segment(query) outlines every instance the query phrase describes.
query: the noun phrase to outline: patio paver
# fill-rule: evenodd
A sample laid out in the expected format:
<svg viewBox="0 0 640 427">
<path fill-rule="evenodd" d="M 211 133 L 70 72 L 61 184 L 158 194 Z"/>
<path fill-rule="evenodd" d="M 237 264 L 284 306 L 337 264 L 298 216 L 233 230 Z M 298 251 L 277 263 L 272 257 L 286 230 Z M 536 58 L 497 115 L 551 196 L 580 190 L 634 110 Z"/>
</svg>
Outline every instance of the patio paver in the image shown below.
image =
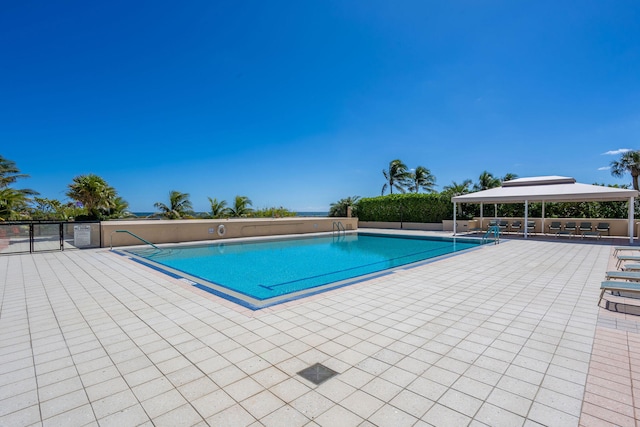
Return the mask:
<svg viewBox="0 0 640 427">
<path fill-rule="evenodd" d="M 463 425 L 637 425 L 640 390 L 640 317 L 612 312 L 596 307 L 600 284 L 611 260 L 610 245 L 528 240 L 507 241 L 361 283 L 256 312 L 249 311 L 103 249 L 0 256 L 0 425 L 134 425 L 148 422 L 158 425 Z M 295 374 L 313 363 L 322 363 L 340 374 L 317 387 Z"/>
</svg>

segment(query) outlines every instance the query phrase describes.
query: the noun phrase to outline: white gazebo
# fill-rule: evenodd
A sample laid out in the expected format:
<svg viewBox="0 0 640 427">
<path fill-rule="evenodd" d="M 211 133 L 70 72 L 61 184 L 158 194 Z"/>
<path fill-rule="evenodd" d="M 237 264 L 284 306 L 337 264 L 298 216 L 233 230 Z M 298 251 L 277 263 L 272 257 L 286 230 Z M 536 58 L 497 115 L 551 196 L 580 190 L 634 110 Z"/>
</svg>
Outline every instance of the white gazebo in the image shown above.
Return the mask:
<svg viewBox="0 0 640 427">
<path fill-rule="evenodd" d="M 540 177 L 521 178 L 503 182 L 501 187 L 490 189 L 453 197 L 451 199 L 454 204 L 454 236 L 456 232 L 456 209 L 458 203 L 480 203 L 482 216 L 482 204 L 489 203 L 495 204 L 502 203 L 524 203 L 525 209 L 525 225 L 528 220 L 528 202 L 542 202 L 542 226 L 544 231 L 544 202 L 616 201 L 629 201 L 628 216 L 628 227 L 630 242 L 633 243 L 634 233 L 633 229 L 634 213 L 634 199 L 639 193 L 635 190 L 615 188 L 595 185 L 577 183 L 574 178 L 558 176 L 544 176 Z M 527 227 L 524 227 L 524 237 L 527 238 Z"/>
</svg>

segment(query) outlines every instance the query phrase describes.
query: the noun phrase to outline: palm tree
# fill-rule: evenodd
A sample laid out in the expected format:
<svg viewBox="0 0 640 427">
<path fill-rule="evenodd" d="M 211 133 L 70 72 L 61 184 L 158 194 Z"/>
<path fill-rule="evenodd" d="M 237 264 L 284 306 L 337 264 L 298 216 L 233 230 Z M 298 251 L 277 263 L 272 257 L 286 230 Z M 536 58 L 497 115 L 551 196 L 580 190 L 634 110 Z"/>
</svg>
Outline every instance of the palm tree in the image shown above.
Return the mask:
<svg viewBox="0 0 640 427">
<path fill-rule="evenodd" d="M 501 181 L 504 182 L 512 180 L 518 178 L 518 175 L 513 173 L 507 173 L 502 179 Z"/>
<path fill-rule="evenodd" d="M 252 205 L 252 201 L 248 197 L 244 196 L 236 196 L 234 202 L 234 206 L 231 208 L 229 208 L 229 214 L 234 217 L 245 217 L 254 210 L 249 207 Z"/>
<path fill-rule="evenodd" d="M 470 193 L 470 187 L 472 182 L 469 178 L 461 183 L 454 182 L 453 180 L 451 185 L 444 186 L 443 193 L 452 196 L 457 196 Z"/>
<path fill-rule="evenodd" d="M 354 207 L 357 203 L 360 197 L 358 196 L 354 196 L 341 199 L 337 202 L 330 205 L 330 209 L 328 215 L 328 216 L 333 217 L 347 217 L 348 206 Z"/>
<path fill-rule="evenodd" d="M 28 207 L 30 200 L 24 192 L 11 188 L 7 187 L 5 188 L 0 188 L 0 220 L 11 220 L 28 219 L 29 215 L 28 211 Z"/>
<path fill-rule="evenodd" d="M 210 204 L 211 208 L 211 212 L 210 217 L 216 219 L 214 218 L 219 218 L 229 215 L 229 210 L 227 207 L 227 203 L 225 200 L 217 201 L 217 198 L 208 197 Z"/>
<path fill-rule="evenodd" d="M 409 178 L 410 182 L 408 189 L 413 192 L 418 192 L 421 188 L 427 192 L 431 193 L 435 192 L 435 183 L 436 179 L 432 174 L 430 170 L 422 166 L 417 166 L 415 171 L 411 173 Z"/>
<path fill-rule="evenodd" d="M 483 171 L 479 177 L 479 181 L 474 186 L 474 191 L 479 191 L 497 187 L 499 187 L 502 181 L 498 178 L 495 178 L 492 174 L 487 171 Z"/>
<path fill-rule="evenodd" d="M 390 161 L 388 170 L 381 170 L 387 182 L 383 185 L 381 193 L 383 196 L 388 187 L 392 195 L 393 193 L 393 188 L 397 189 L 400 193 L 405 193 L 405 187 L 410 176 L 410 173 L 405 165 L 400 159 Z"/>
<path fill-rule="evenodd" d="M 154 203 L 154 207 L 160 210 L 160 213 L 155 215 L 161 216 L 167 219 L 179 219 L 189 215 L 192 210 L 192 205 L 189 199 L 189 194 L 173 190 L 169 194 L 169 204 L 168 206 L 161 202 Z"/>
<path fill-rule="evenodd" d="M 110 205 L 108 217 L 113 218 L 129 218 L 136 216 L 128 210 L 129 206 L 128 202 L 119 196 L 115 196 Z"/>
<path fill-rule="evenodd" d="M 27 178 L 30 176 L 26 174 L 21 174 L 19 169 L 17 167 L 15 162 L 5 158 L 0 154 L 0 188 L 4 188 L 14 183 L 19 179 L 23 178 Z"/>
<path fill-rule="evenodd" d="M 38 195 L 39 193 L 30 189 L 19 189 L 9 188 L 10 185 L 15 183 L 19 179 L 26 178 L 30 175 L 21 174 L 14 161 L 9 160 L 0 155 L 0 219 L 23 219 L 28 218 L 28 205 L 31 201 L 30 196 Z"/>
<path fill-rule="evenodd" d="M 81 203 L 86 210 L 90 217 L 99 218 L 110 211 L 115 205 L 115 200 L 117 196 L 116 190 L 112 187 L 102 178 L 94 174 L 76 176 L 73 180 L 72 183 L 68 185 L 69 189 L 65 195 L 71 199 Z"/>
<path fill-rule="evenodd" d="M 615 177 L 623 177 L 626 172 L 631 173 L 633 189 L 637 191 L 639 190 L 638 182 L 638 178 L 640 174 L 640 151 L 629 151 L 622 154 L 619 160 L 611 162 L 611 174 Z"/>
</svg>

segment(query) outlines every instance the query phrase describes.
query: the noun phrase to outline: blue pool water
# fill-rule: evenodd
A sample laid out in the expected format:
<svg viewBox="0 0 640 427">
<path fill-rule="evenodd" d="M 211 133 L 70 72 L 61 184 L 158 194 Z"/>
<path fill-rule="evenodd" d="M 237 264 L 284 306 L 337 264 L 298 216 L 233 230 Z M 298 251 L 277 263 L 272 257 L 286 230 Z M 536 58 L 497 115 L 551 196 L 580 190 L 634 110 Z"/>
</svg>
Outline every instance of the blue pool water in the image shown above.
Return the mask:
<svg viewBox="0 0 640 427">
<path fill-rule="evenodd" d="M 130 250 L 128 252 L 149 262 L 153 265 L 158 264 L 186 274 L 193 279 L 201 279 L 209 283 L 200 283 L 203 289 L 210 290 L 212 284 L 259 301 L 263 301 L 302 291 L 314 290 L 323 286 L 374 273 L 479 246 L 480 242 L 472 240 L 399 236 L 356 233 L 338 236 L 329 236 L 233 243 L 219 243 L 207 245 L 154 250 L 150 249 Z"/>
</svg>

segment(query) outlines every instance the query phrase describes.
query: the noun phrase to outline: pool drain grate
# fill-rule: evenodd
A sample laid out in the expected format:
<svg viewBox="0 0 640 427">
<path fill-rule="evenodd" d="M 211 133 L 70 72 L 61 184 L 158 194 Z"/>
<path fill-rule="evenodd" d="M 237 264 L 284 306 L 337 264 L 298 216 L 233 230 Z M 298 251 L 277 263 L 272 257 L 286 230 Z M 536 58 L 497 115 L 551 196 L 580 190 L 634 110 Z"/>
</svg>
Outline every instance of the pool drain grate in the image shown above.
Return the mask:
<svg viewBox="0 0 640 427">
<path fill-rule="evenodd" d="M 297 373 L 299 375 L 317 385 L 318 385 L 338 374 L 338 373 L 323 365 L 319 363 L 317 363 Z"/>
</svg>

